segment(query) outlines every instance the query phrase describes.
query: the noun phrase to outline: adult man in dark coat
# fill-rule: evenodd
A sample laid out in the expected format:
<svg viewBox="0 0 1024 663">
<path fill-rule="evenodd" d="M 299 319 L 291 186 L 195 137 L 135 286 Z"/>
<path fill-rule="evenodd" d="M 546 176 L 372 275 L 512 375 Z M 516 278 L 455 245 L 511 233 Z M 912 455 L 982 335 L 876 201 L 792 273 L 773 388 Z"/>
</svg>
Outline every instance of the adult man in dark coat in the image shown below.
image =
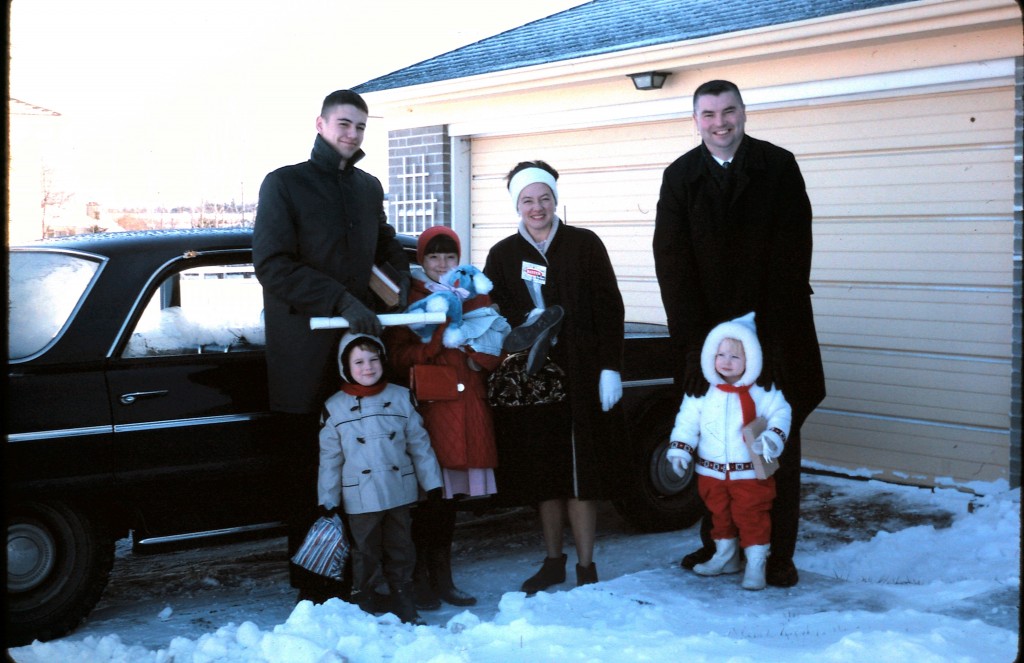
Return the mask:
<svg viewBox="0 0 1024 663">
<path fill-rule="evenodd" d="M 745 109 L 739 89 L 731 82 L 718 80 L 705 83 L 694 92 L 694 116 L 703 142 L 665 168 L 658 204 L 653 245 L 656 270 L 672 340 L 680 360 L 675 382 L 689 395 L 702 395 L 709 388 L 700 367 L 700 350 L 707 334 L 717 324 L 754 311 L 765 364 L 758 385 L 780 387 L 793 409 L 792 429 L 776 476 L 777 496 L 772 509 L 771 555 L 767 567 L 767 583 L 777 586 L 792 586 L 798 582 L 798 572 L 792 562 L 799 521 L 800 473 L 800 428 L 805 418 L 825 397 L 824 376 L 811 305 L 809 280 L 812 250 L 811 207 L 795 156 L 780 147 L 745 135 Z M 702 524 L 702 548 L 684 557 L 682 565 L 688 569 L 714 555 L 708 516 Z"/>
<path fill-rule="evenodd" d="M 287 469 L 295 474 L 296 503 L 289 524 L 289 549 L 292 553 L 300 544 L 315 515 L 319 415 L 327 397 L 337 390 L 336 348 L 343 330 L 310 330 L 311 316 L 341 316 L 349 320 L 351 332 L 381 335 L 380 322 L 370 307 L 369 282 L 372 264 L 387 261 L 403 276 L 403 292 L 407 297 L 409 265 L 383 210 L 383 189 L 378 179 L 354 166 L 364 155 L 361 147 L 368 117 L 368 106 L 357 93 L 343 89 L 326 96 L 316 122 L 317 135 L 309 161 L 280 168 L 267 175 L 260 189 L 253 241 L 255 271 L 264 291 L 268 377 L 271 409 L 281 414 L 280 443 L 294 446 L 294 465 Z M 338 589 L 325 586 L 322 580 L 293 565 L 291 571 L 292 585 L 301 588 L 300 598 L 323 599 Z"/>
</svg>

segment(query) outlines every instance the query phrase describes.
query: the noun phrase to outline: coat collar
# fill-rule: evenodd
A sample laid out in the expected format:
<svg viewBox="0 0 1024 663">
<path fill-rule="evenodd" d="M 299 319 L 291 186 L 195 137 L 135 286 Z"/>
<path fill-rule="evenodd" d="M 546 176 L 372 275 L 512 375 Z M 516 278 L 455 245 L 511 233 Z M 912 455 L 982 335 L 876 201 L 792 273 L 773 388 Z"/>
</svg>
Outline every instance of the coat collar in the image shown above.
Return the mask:
<svg viewBox="0 0 1024 663">
<path fill-rule="evenodd" d="M 338 171 L 341 160 L 341 156 L 335 149 L 331 147 L 321 135 L 317 133 L 311 154 L 310 159 L 315 165 L 325 170 L 332 171 Z M 355 164 L 366 155 L 360 148 L 348 162 L 342 172 L 346 172 L 352 170 Z"/>
<path fill-rule="evenodd" d="M 746 134 L 734 158 L 737 163 L 736 168 L 738 184 L 743 184 L 746 180 L 745 174 L 749 172 L 764 170 L 766 166 L 766 160 L 764 142 Z M 706 175 L 703 151 L 707 148 L 702 144 L 695 149 L 698 158 L 690 159 L 683 174 L 684 180 L 689 184 Z"/>
</svg>

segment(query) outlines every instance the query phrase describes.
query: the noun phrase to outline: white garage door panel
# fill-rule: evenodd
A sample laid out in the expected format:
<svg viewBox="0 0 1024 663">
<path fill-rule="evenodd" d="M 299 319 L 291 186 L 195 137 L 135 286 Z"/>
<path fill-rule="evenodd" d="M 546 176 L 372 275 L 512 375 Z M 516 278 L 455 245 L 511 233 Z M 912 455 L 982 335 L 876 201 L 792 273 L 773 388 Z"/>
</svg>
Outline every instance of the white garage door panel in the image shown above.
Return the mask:
<svg viewBox="0 0 1024 663">
<path fill-rule="evenodd" d="M 783 146 L 804 159 L 850 155 L 892 154 L 919 150 L 932 151 L 954 146 L 966 150 L 995 145 L 1012 144 L 1012 132 L 1007 135 L 1014 122 L 1014 107 L 1012 89 L 990 89 L 967 92 L 909 96 L 900 98 L 848 103 L 841 106 L 829 105 L 753 113 L 749 114 L 747 128 L 750 133 Z"/>
<path fill-rule="evenodd" d="M 1010 358 L 1006 355 L 1010 332 L 1005 322 L 1012 313 L 1012 294 L 1004 293 L 917 289 L 889 289 L 872 298 L 875 289 L 818 285 L 814 301 L 818 336 L 822 345 L 876 354 L 897 353 L 911 357 L 935 353 L 950 361 L 997 361 L 1009 372 Z M 992 384 L 987 391 L 1005 401 L 1007 392 L 1000 385 Z M 968 369 L 961 364 L 955 363 L 948 368 L 955 373 Z M 874 355 L 866 355 L 856 360 L 870 362 Z"/>
<path fill-rule="evenodd" d="M 941 478 L 952 478 L 961 481 L 991 481 L 987 477 L 1001 475 L 1009 463 L 1009 435 L 1003 432 L 909 424 L 832 415 L 825 412 L 815 412 L 807 421 L 802 431 L 803 442 L 813 444 L 813 454 L 804 447 L 804 459 L 830 467 L 846 467 L 852 469 L 882 470 L 886 478 L 914 483 Z"/>
<path fill-rule="evenodd" d="M 1011 211 L 1004 206 L 1008 195 L 1012 200 L 1013 182 L 1004 165 L 1013 158 L 1012 150 L 992 150 L 972 155 L 961 153 L 945 155 L 946 163 L 936 162 L 939 154 L 867 159 L 837 160 L 826 165 L 803 163 L 803 170 L 817 220 L 827 220 L 854 216 L 893 217 L 908 216 L 920 218 L 930 216 L 948 218 L 963 215 L 976 218 L 980 215 L 1007 215 Z M 847 162 L 852 168 L 840 168 Z"/>
<path fill-rule="evenodd" d="M 1012 287 L 1012 221 L 953 222 L 937 220 L 933 221 L 869 222 L 850 222 L 820 223 L 815 226 L 815 253 L 813 259 L 812 277 L 817 283 L 863 283 L 888 284 L 894 287 L 913 285 L 939 285 L 969 289 L 987 287 L 1004 289 L 1008 292 Z"/>
<path fill-rule="evenodd" d="M 617 172 L 647 165 L 660 171 L 671 160 L 692 147 L 692 122 L 686 121 L 634 124 L 540 134 L 473 139 L 473 175 L 475 180 L 481 177 L 503 177 L 518 161 L 540 159 L 547 161 L 561 173 L 583 170 L 593 171 L 608 170 Z"/>
<path fill-rule="evenodd" d="M 832 466 L 885 469 L 892 476 L 953 477 L 961 481 L 989 481 L 1008 476 L 1013 263 L 1014 97 L 1012 87 L 748 112 L 748 132 L 781 145 L 798 155 L 815 213 L 812 277 L 816 322 L 823 348 L 830 395 L 805 426 L 804 458 Z M 594 229 L 607 244 L 631 320 L 665 322 L 650 252 L 655 210 L 663 167 L 696 144 L 693 123 L 688 119 L 512 137 L 475 138 L 472 142 L 473 261 L 481 265 L 491 244 L 514 231 L 516 220 L 502 177 L 519 160 L 541 158 L 560 170 L 561 210 L 570 223 Z"/>
<path fill-rule="evenodd" d="M 828 387 L 830 409 L 853 413 L 872 413 L 905 420 L 926 420 L 944 423 L 1000 428 L 1009 425 L 1003 394 L 1009 391 L 1011 382 L 1009 367 L 1005 364 L 980 361 L 957 361 L 931 357 L 902 357 L 894 355 L 869 355 L 826 349 L 823 355 L 829 366 Z M 994 391 L 998 387 L 1003 388 L 1001 394 Z"/>
</svg>

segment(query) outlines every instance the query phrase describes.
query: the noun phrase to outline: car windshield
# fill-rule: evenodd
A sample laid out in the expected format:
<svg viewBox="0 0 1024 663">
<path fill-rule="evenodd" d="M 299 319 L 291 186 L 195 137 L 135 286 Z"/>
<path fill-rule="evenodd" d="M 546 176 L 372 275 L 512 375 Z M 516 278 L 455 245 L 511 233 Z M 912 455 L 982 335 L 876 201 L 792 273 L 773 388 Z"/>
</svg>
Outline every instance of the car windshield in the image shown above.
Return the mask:
<svg viewBox="0 0 1024 663">
<path fill-rule="evenodd" d="M 8 297 L 9 361 L 24 359 L 42 352 L 60 336 L 83 299 L 100 268 L 102 262 L 90 256 L 49 251 L 13 251 L 9 254 L 8 269 L 9 292 Z"/>
</svg>

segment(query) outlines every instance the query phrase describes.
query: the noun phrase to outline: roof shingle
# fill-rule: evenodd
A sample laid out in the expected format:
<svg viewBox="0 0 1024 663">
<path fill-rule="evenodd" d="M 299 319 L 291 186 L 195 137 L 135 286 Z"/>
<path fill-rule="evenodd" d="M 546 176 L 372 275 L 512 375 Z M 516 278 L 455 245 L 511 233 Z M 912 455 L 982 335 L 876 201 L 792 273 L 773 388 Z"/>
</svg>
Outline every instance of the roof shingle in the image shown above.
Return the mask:
<svg viewBox="0 0 1024 663">
<path fill-rule="evenodd" d="M 913 0 L 594 0 L 586 4 L 577 6 L 357 85 L 354 89 L 362 93 L 401 88 L 658 45 L 692 40 L 741 31 L 906 3 Z"/>
</svg>

